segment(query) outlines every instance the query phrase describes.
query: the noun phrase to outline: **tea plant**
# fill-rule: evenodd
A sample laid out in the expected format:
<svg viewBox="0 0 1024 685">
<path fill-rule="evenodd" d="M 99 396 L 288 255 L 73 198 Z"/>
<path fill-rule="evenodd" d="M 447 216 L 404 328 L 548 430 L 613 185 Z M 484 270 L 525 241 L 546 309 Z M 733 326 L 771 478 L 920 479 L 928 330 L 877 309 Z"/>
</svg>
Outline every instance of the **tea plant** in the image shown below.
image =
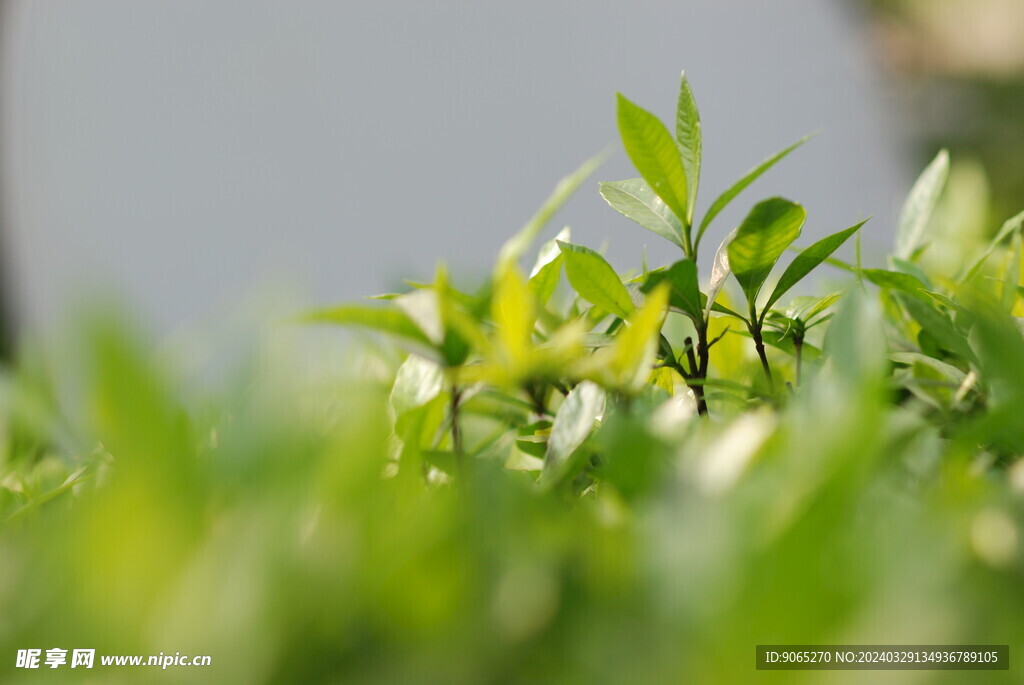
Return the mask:
<svg viewBox="0 0 1024 685">
<path fill-rule="evenodd" d="M 815 336 L 844 292 L 817 297 L 801 296 L 782 306 L 784 296 L 825 262 L 848 272 L 862 289 L 865 281 L 878 285 L 892 318 L 894 385 L 934 406 L 944 384 L 957 384 L 943 407 L 971 400 L 979 377 L 967 337 L 970 318 L 953 293 L 976 284 L 979 271 L 1006 241 L 1019 241 L 1020 217 L 1011 220 L 950 290 L 936 289 L 916 261 L 928 245 L 927 225 L 948 174 L 948 155 L 941 153 L 915 184 L 900 220 L 895 252 L 887 269 L 860 267 L 832 257 L 865 224 L 864 220 L 801 249 L 773 282 L 770 274 L 799 237 L 807 215 L 802 205 L 778 196 L 756 202 L 738 226 L 722 238 L 706 282 L 700 277 L 700 247 L 715 218 L 762 174 L 808 139 L 801 139 L 755 166 L 713 201 L 699 223 L 694 220 L 703 152 L 700 117 L 685 74 L 680 83 L 674 135 L 651 113 L 618 95 L 618 123 L 624 147 L 640 178 L 600 183 L 600 194 L 614 210 L 674 244 L 682 258 L 631 278 L 621 276 L 598 252 L 571 242 L 568 228 L 542 247 L 529 277 L 520 272 L 517 262 L 554 212 L 600 163 L 593 159 L 563 181 L 534 218 L 503 246 L 491 279 L 475 293 L 458 291 L 440 269 L 433 284 L 419 284 L 409 293 L 380 296 L 390 307 L 347 306 L 314 312 L 309 320 L 367 327 L 396 337 L 413 352 L 397 375 L 392 394 L 398 464 L 423 463 L 427 477 L 445 477 L 461 470 L 464 460 L 506 456 L 510 468 L 534 470 L 543 486 L 571 484 L 577 492 L 587 491 L 612 457 L 602 451 L 601 430 L 616 413 L 628 417 L 638 403 L 649 408 L 676 394 L 699 415 L 765 405 L 782 407 L 803 383 L 808 364 L 815 370 L 827 361 Z M 748 376 L 743 348 L 734 344 L 716 356 L 712 348 L 728 336 L 750 339 L 765 381 Z M 562 269 L 576 296 L 561 306 L 555 297 Z M 734 309 L 724 290 L 731 273 L 745 304 Z M 462 426 L 465 413 L 473 415 L 476 443 L 467 444 Z M 1003 305 L 1013 305 L 1016 285 L 1005 286 Z M 684 316 L 686 325 L 666 326 L 667 315 Z M 711 374 L 714 365 L 733 372 Z M 735 331 L 726 321 L 742 324 Z"/>
<path fill-rule="evenodd" d="M 98 655 L 173 651 L 213 655 L 214 669 L 188 671 L 189 682 L 750 682 L 756 644 L 1010 644 L 1013 654 L 1024 647 L 1018 607 L 1024 605 L 1024 422 L 1024 340 L 1020 324 L 1022 213 L 1006 221 L 989 243 L 969 248 L 959 269 L 937 266 L 928 256 L 943 238 L 931 230 L 951 162 L 941 152 L 916 182 L 899 219 L 893 255 L 881 265 L 836 256 L 861 222 L 797 250 L 805 209 L 780 197 L 755 202 L 737 228 L 720 237 L 709 274 L 700 271 L 701 246 L 723 208 L 802 140 L 754 167 L 694 220 L 702 151 L 697 107 L 683 78 L 674 137 L 654 116 L 619 98 L 619 129 L 640 178 L 599 184 L 611 207 L 670 241 L 681 257 L 625 276 L 564 230 L 542 245 L 529 273 L 519 264 L 559 207 L 599 166 L 593 159 L 560 183 L 536 215 L 503 246 L 490 277 L 475 290 L 456 286 L 442 267 L 430 281 L 367 303 L 316 311 L 303 320 L 351 325 L 398 343 L 358 348 L 352 371 L 301 376 L 308 357 L 289 346 L 276 356 L 261 349 L 225 388 L 198 392 L 120 322 L 99 318 L 76 331 L 72 352 L 52 359 L 26 345 L 15 368 L 0 370 L 0 592 L 5 606 L 0 654 L 36 647 L 96 647 Z M 789 296 L 796 285 L 827 262 L 847 283 L 823 296 Z M 961 682 L 960 673 L 890 673 L 894 682 Z M 1007 670 L 986 672 L 984 682 L 1020 682 L 1019 658 Z M 104 673 L 110 682 L 138 682 L 139 670 Z"/>
</svg>

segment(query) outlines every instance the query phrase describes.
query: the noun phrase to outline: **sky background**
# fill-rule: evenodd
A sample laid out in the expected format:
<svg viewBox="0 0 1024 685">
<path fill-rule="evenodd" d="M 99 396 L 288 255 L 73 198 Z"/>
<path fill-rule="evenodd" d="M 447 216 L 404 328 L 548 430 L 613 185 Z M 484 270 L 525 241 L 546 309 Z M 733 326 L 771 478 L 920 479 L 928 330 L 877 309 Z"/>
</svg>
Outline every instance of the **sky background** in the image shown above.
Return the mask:
<svg viewBox="0 0 1024 685">
<path fill-rule="evenodd" d="M 447 262 L 466 285 L 488 268 L 503 241 L 533 213 L 559 178 L 611 143 L 616 153 L 547 228 L 545 240 L 570 223 L 574 242 L 601 247 L 617 267 L 638 266 L 645 243 L 652 267 L 678 259 L 678 249 L 610 210 L 597 195 L 596 181 L 635 177 L 619 143 L 614 121 L 616 90 L 671 122 L 680 70 L 686 68 L 702 112 L 704 164 L 698 212 L 751 165 L 812 130 L 821 134 L 748 190 L 711 228 L 708 244 L 714 246 L 757 200 L 779 193 L 808 206 L 804 244 L 874 214 L 864 234 L 866 255 L 880 255 L 889 244 L 900 203 L 917 171 L 909 158 L 895 92 L 871 57 L 871 45 L 859 19 L 846 4 L 816 0 L 691 0 L 465 2 L 408 0 L 373 2 L 178 0 L 9 0 L 3 20 L 1 136 L 6 272 L 22 320 L 44 329 L 95 292 L 116 292 L 153 330 L 166 333 L 235 305 L 268 284 L 293 289 L 296 302 L 312 305 L 350 300 L 400 287 L 401 277 L 428 278 L 439 260 Z"/>
</svg>

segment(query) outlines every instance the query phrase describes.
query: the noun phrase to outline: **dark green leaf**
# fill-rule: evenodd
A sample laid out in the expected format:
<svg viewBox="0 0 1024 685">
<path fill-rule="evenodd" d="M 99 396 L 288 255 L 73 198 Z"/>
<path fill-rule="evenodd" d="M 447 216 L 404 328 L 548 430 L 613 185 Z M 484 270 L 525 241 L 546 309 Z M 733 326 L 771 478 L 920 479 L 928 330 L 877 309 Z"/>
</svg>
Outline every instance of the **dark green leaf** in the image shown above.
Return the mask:
<svg viewBox="0 0 1024 685">
<path fill-rule="evenodd" d="M 650 292 L 662 282 L 668 283 L 670 288 L 669 295 L 669 302 L 670 306 L 680 309 L 698 325 L 702 320 L 702 296 L 699 289 L 696 264 L 692 259 L 685 259 L 677 262 L 668 268 L 650 274 L 642 289 L 644 293 Z"/>
<path fill-rule="evenodd" d="M 806 211 L 803 207 L 788 200 L 776 197 L 758 203 L 743 221 L 727 248 L 730 268 L 746 295 L 748 304 L 752 307 L 762 285 L 783 252 L 799 235 L 806 217 Z"/>
<path fill-rule="evenodd" d="M 865 220 L 849 228 L 829 236 L 813 244 L 800 253 L 786 269 L 780 279 L 765 306 L 766 312 L 785 293 L 820 264 L 837 249 L 867 221 Z"/>
<path fill-rule="evenodd" d="M 901 294 L 896 294 L 897 299 L 916 322 L 944 348 L 959 355 L 964 359 L 969 361 L 974 360 L 974 354 L 965 336 L 957 330 L 953 323 L 946 314 L 938 311 L 925 301 Z"/>
</svg>

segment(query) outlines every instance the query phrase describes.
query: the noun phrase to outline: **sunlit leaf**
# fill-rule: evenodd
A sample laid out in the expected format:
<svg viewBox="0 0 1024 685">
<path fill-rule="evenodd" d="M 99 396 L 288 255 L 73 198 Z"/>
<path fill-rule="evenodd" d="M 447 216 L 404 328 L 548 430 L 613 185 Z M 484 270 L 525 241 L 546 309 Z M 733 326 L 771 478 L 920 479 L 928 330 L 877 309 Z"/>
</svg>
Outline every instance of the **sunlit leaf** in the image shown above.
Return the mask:
<svg viewBox="0 0 1024 685">
<path fill-rule="evenodd" d="M 660 197 L 655 194 L 643 179 L 631 179 L 623 181 L 599 183 L 600 194 L 612 208 L 647 229 L 665 238 L 680 247 L 684 247 L 683 229 L 681 222 Z"/>
<path fill-rule="evenodd" d="M 661 198 L 677 217 L 684 221 L 687 216 L 688 192 L 687 179 L 680 155 L 680 150 L 669 132 L 657 117 L 626 99 L 622 94 L 618 95 L 618 126 L 625 149 L 637 170 L 657 196 Z"/>
<path fill-rule="evenodd" d="M 571 457 L 593 431 L 605 408 L 605 391 L 595 384 L 584 380 L 576 386 L 566 397 L 557 413 L 548 438 L 542 482 L 550 484 L 561 479 L 571 465 Z"/>
<path fill-rule="evenodd" d="M 716 299 L 724 286 L 728 277 L 731 272 L 729 263 L 728 246 L 737 233 L 738 228 L 729 233 L 719 246 L 714 258 L 711 275 L 709 282 L 705 307 L 703 314 L 705 320 L 710 319 L 710 313 L 716 304 Z M 732 314 L 731 309 L 726 312 Z"/>
</svg>

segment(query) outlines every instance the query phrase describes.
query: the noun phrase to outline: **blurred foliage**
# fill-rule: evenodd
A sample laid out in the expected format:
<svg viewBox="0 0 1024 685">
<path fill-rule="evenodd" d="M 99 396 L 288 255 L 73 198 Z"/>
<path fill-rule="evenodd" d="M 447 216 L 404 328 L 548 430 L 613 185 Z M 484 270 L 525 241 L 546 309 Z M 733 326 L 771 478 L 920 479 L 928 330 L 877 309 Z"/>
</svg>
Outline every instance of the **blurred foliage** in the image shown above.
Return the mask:
<svg viewBox="0 0 1024 685">
<path fill-rule="evenodd" d="M 1024 339 L 1019 326 L 1022 218 L 1018 214 L 987 244 L 975 235 L 959 263 L 927 259 L 957 237 L 953 226 L 937 231 L 932 218 L 950 172 L 944 152 L 929 165 L 907 199 L 891 261 L 874 267 L 833 257 L 857 225 L 806 248 L 773 278 L 771 269 L 798 236 L 804 208 L 779 197 L 756 203 L 740 228 L 724 237 L 711 274 L 701 280 L 695 258 L 709 221 L 691 216 L 700 164 L 699 117 L 684 78 L 674 137 L 651 115 L 620 98 L 620 129 L 641 178 L 601 186 L 612 207 L 676 244 L 683 259 L 624 277 L 564 232 L 542 247 L 530 277 L 519 271 L 518 260 L 567 196 L 594 170 L 591 162 L 562 183 L 537 215 L 506 244 L 489 281 L 472 290 L 459 289 L 441 268 L 434 280 L 373 304 L 337 306 L 305 318 L 366 328 L 378 335 L 345 373 L 294 374 L 300 352 L 265 347 L 219 387 L 196 389 L 118 319 L 99 315 L 77 331 L 71 359 L 53 360 L 27 346 L 0 386 L 0 644 L 3 682 L 36 682 L 42 673 L 12 668 L 18 648 L 96 648 L 98 654 L 209 653 L 214 666 L 47 671 L 48 680 L 123 682 L 579 683 L 750 682 L 756 644 L 1011 644 L 1011 671 L 985 673 L 984 682 L 1019 682 L 1024 598 L 1024 422 Z M 839 269 L 848 286 L 824 297 L 781 299 L 788 286 L 825 262 Z M 959 683 L 959 672 L 872 672 L 871 681 Z M 834 672 L 758 672 L 765 682 L 835 682 Z M 792 148 L 785 149 L 721 195 L 728 202 Z"/>
<path fill-rule="evenodd" d="M 855 0 L 855 4 L 866 7 L 876 57 L 895 83 L 894 98 L 900 102 L 911 140 L 921 159 L 943 145 L 949 148 L 957 159 L 981 169 L 990 188 L 991 214 L 978 222 L 981 232 L 995 232 L 1000 218 L 1019 210 L 1024 193 L 1024 134 L 1020 113 L 1024 107 L 1024 4 L 1016 0 Z"/>
</svg>

